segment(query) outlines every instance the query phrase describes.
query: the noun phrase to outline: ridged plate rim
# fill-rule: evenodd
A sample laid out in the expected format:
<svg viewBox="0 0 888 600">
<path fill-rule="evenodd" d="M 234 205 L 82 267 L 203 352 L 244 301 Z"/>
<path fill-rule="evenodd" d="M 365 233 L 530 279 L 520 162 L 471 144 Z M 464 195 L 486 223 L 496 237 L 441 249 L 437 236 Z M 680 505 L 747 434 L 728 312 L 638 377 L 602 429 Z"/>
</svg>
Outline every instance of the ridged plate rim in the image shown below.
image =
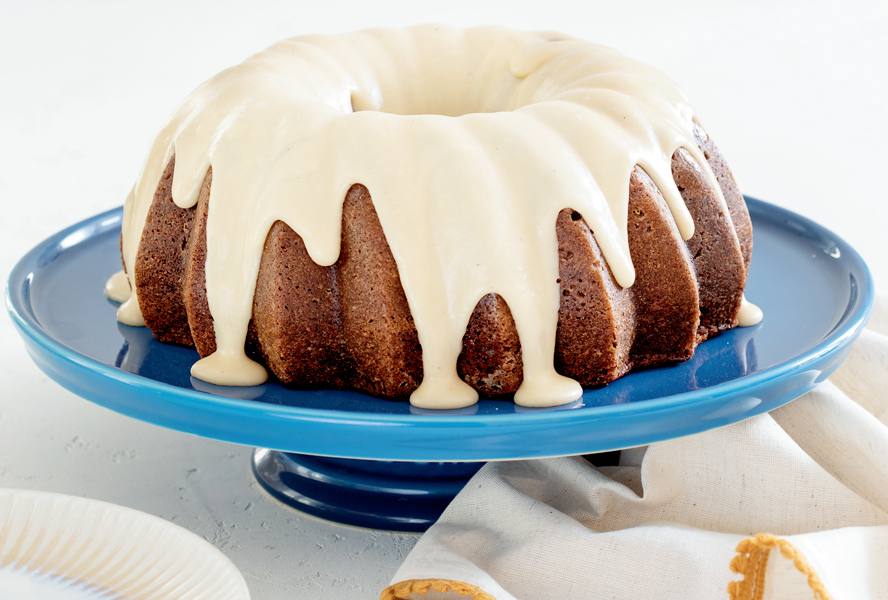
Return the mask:
<svg viewBox="0 0 888 600">
<path fill-rule="evenodd" d="M 53 591 L 62 596 L 117 599 L 167 600 L 172 597 L 191 600 L 249 600 L 250 595 L 243 577 L 231 561 L 219 550 L 195 534 L 162 519 L 133 509 L 101 501 L 49 492 L 2 488 L 0 492 L 0 570 L 15 571 L 18 579 L 32 580 L 35 587 L 52 584 Z M 13 593 L 0 579 L 0 596 Z"/>
</svg>

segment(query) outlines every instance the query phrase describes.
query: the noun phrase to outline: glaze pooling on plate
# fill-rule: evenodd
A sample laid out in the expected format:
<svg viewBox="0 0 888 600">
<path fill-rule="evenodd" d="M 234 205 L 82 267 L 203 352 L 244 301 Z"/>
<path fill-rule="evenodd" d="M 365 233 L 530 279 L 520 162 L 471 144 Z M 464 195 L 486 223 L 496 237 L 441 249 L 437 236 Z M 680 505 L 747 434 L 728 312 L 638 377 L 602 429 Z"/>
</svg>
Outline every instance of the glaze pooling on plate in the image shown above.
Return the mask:
<svg viewBox="0 0 888 600">
<path fill-rule="evenodd" d="M 748 301 L 744 295 L 738 315 L 738 326 L 743 327 L 753 326 L 761 322 L 763 314 L 760 308 Z"/>
<path fill-rule="evenodd" d="M 518 32 L 489 27 L 464 30 L 438 26 L 422 26 L 401 30 L 378 29 L 337 36 L 308 36 L 284 41 L 209 80 L 189 96 L 158 135 L 136 186 L 125 204 L 122 253 L 128 274 L 134 273 L 140 237 L 162 171 L 175 156 L 172 196 L 179 208 L 194 207 L 210 167 L 213 179 L 207 226 L 206 291 L 218 349 L 193 365 L 193 376 L 224 385 L 257 385 L 267 378 L 266 370 L 246 357 L 244 348 L 264 241 L 275 220 L 283 221 L 301 237 L 316 264 L 333 265 L 339 256 L 343 199 L 356 182 L 368 188 L 397 267 L 422 348 L 423 378 L 410 403 L 424 408 L 456 408 L 476 403 L 478 394 L 457 376 L 456 366 L 467 324 L 479 298 L 497 292 L 509 306 L 521 342 L 524 377 L 514 402 L 527 406 L 553 406 L 575 401 L 583 394 L 579 383 L 556 373 L 553 358 L 560 300 L 556 217 L 566 207 L 579 212 L 590 227 L 619 286 L 631 286 L 634 280 L 627 229 L 630 174 L 638 164 L 660 188 L 684 240 L 693 236 L 694 224 L 671 174 L 674 151 L 684 148 L 713 182 L 715 178 L 694 137 L 694 112 L 679 88 L 662 74 L 611 49 L 559 34 Z M 124 324 L 144 325 L 135 295 L 122 305 L 117 315 Z M 716 183 L 713 189 L 726 214 L 725 202 Z"/>
</svg>

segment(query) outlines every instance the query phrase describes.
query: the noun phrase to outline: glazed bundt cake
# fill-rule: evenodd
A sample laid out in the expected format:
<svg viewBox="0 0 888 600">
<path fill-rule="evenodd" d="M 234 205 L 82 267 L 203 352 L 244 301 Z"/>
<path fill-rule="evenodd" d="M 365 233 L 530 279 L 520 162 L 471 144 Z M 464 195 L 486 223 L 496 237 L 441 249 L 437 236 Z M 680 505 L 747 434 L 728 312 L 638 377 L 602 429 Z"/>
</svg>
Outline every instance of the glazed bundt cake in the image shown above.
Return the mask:
<svg viewBox="0 0 888 600">
<path fill-rule="evenodd" d="M 525 406 L 552 406 L 578 400 L 584 386 L 603 386 L 635 368 L 687 361 L 700 341 L 738 324 L 752 247 L 752 222 L 729 169 L 677 86 L 660 73 L 606 48 L 559 34 L 424 26 L 401 30 L 370 30 L 346 35 L 301 37 L 282 42 L 209 80 L 188 97 L 160 133 L 125 208 L 121 245 L 126 278 L 109 287 L 123 301 L 117 316 L 125 324 L 149 326 L 159 341 L 195 347 L 203 358 L 192 367 L 194 377 L 228 386 L 263 383 L 267 368 L 283 383 L 294 386 L 352 389 L 429 408 L 453 408 L 473 404 L 479 397 L 510 397 Z"/>
</svg>

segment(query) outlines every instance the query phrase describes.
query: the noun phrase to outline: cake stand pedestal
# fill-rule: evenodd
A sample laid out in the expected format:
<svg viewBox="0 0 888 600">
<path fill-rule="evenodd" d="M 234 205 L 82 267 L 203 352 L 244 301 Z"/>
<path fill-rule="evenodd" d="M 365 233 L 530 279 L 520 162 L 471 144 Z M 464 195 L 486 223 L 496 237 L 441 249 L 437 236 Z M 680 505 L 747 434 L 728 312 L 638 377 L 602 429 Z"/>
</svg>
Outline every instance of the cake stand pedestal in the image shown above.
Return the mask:
<svg viewBox="0 0 888 600">
<path fill-rule="evenodd" d="M 262 449 L 255 449 L 252 458 L 253 473 L 266 491 L 279 500 L 297 509 L 321 518 L 355 526 L 394 531 L 423 532 L 435 522 L 450 502 L 484 463 L 404 462 L 328 458 Z"/>
</svg>

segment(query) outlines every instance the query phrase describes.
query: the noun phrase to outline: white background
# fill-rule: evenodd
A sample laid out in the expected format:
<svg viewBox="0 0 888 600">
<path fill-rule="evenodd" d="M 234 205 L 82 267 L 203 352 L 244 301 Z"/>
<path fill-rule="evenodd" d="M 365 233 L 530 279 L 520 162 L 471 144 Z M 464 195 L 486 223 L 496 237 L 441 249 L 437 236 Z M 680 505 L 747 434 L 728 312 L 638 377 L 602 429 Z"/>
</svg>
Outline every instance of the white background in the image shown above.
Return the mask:
<svg viewBox="0 0 888 600">
<path fill-rule="evenodd" d="M 888 2 L 761 2 L 729 3 L 701 2 L 308 2 L 13 2 L 1 0 L 0 15 L 0 273 L 4 278 L 24 251 L 61 228 L 122 203 L 137 174 L 155 132 L 180 101 L 202 80 L 283 38 L 306 33 L 336 33 L 373 26 L 400 26 L 426 22 L 558 30 L 613 46 L 666 72 L 682 85 L 732 167 L 744 193 L 790 208 L 831 228 L 855 246 L 870 264 L 878 286 L 888 282 L 888 262 L 884 248 L 888 201 L 884 179 L 888 160 Z M 50 490 L 111 501 L 165 517 L 201 535 L 222 549 L 242 570 L 256 600 L 287 598 L 375 598 L 417 538 L 336 526 L 281 508 L 253 483 L 248 464 L 249 449 L 207 440 L 133 421 L 71 395 L 43 376 L 27 357 L 8 319 L 0 316 L 0 486 Z"/>
</svg>

